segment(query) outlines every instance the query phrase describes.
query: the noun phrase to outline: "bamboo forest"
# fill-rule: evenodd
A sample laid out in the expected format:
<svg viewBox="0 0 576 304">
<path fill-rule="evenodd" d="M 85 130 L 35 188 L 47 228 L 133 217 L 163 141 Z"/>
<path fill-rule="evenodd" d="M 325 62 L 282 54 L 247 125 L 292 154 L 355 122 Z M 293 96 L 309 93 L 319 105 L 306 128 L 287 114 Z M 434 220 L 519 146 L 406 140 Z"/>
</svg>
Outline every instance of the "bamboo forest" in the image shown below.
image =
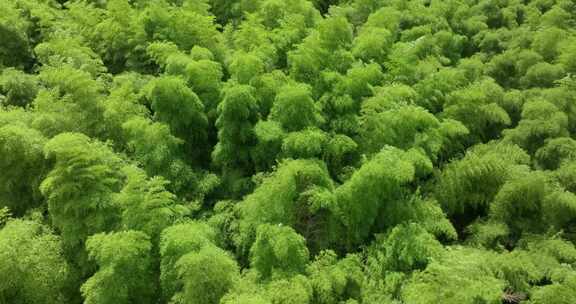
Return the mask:
<svg viewBox="0 0 576 304">
<path fill-rule="evenodd" d="M 0 0 L 0 304 L 576 304 L 576 0 Z"/>
</svg>

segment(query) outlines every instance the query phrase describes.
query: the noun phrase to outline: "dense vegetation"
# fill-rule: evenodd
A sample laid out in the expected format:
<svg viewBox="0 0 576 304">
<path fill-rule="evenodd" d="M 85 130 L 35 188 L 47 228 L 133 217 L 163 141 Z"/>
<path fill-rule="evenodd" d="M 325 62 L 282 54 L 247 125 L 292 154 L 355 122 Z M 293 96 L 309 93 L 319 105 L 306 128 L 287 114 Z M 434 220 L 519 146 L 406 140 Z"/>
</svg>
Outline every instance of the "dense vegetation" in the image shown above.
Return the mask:
<svg viewBox="0 0 576 304">
<path fill-rule="evenodd" d="M 495 303 L 572 304 L 576 302 L 576 75 L 576 0 L 69 0 L 0 0 L 0 304 L 84 303 L 89 304 L 161 303 L 184 304 L 438 304 L 491 304 Z"/>
</svg>

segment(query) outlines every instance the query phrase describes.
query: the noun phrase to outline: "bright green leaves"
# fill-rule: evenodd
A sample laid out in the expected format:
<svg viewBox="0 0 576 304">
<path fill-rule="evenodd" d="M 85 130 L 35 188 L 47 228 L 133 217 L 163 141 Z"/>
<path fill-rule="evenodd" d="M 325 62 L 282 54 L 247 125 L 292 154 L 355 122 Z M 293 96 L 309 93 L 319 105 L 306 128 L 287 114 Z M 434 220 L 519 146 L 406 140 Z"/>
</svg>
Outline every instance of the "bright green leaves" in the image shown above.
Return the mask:
<svg viewBox="0 0 576 304">
<path fill-rule="evenodd" d="M 535 157 L 541 167 L 545 169 L 556 169 L 564 162 L 574 160 L 576 159 L 576 141 L 570 138 L 565 137 L 561 137 L 548 140 L 544 146 L 536 151 Z"/>
<path fill-rule="evenodd" d="M 229 167 L 249 167 L 250 159 L 250 146 L 255 144 L 254 126 L 259 119 L 258 103 L 254 96 L 254 92 L 252 87 L 245 85 L 232 85 L 224 90 L 224 97 L 222 101 L 218 106 L 218 118 L 215 125 L 218 129 L 218 142 L 212 154 L 214 162 L 222 166 Z"/>
<path fill-rule="evenodd" d="M 254 78 L 258 76 L 264 72 L 264 63 L 261 58 L 252 53 L 239 52 L 234 54 L 232 58 L 228 69 L 229 69 L 231 75 L 231 79 L 237 82 L 237 83 L 246 85 L 250 83 Z"/>
<path fill-rule="evenodd" d="M 495 219 L 507 224 L 511 232 L 516 234 L 527 233 L 542 233 L 546 231 L 550 231 L 563 229 L 571 230 L 573 225 L 572 221 L 576 213 L 576 195 L 557 187 L 544 172 L 537 171 L 523 173 L 515 177 L 504 184 L 494 199 L 491 209 L 490 215 Z"/>
<path fill-rule="evenodd" d="M 48 41 L 43 42 L 37 45 L 34 50 L 37 56 L 38 61 L 45 65 L 57 67 L 68 65 L 76 69 L 82 70 L 89 73 L 93 76 L 98 76 L 101 74 L 106 72 L 106 68 L 98 55 L 90 47 L 83 45 L 82 41 L 77 37 L 63 37 L 57 36 Z"/>
<path fill-rule="evenodd" d="M 549 27 L 541 30 L 535 33 L 532 44 L 532 48 L 541 55 L 542 55 L 545 60 L 551 61 L 557 57 L 559 49 L 559 45 L 562 40 L 561 36 L 562 37 L 566 35 L 565 31 L 561 29 L 553 27 Z"/>
<path fill-rule="evenodd" d="M 558 60 L 564 67 L 566 71 L 566 72 L 574 74 L 576 71 L 576 65 L 573 60 L 570 59 L 573 58 L 576 54 L 576 48 L 574 45 L 574 39 L 571 39 L 562 44 L 560 51 L 561 52 L 559 56 Z"/>
<path fill-rule="evenodd" d="M 146 51 L 149 57 L 153 60 L 162 68 L 167 69 L 168 61 L 177 61 L 185 63 L 189 62 L 190 58 L 181 53 L 177 45 L 172 42 L 166 41 L 159 42 L 157 41 L 151 43 L 147 46 Z M 177 59 L 169 60 L 169 58 L 173 56 L 181 60 L 175 60 Z M 182 66 L 179 67 L 182 68 Z"/>
<path fill-rule="evenodd" d="M 168 227 L 163 231 L 160 242 L 161 270 L 160 277 L 163 299 L 172 303 L 219 303 L 220 299 L 236 282 L 239 278 L 239 268 L 235 261 L 229 253 L 215 245 L 216 239 L 215 231 L 205 223 L 199 222 L 187 222 Z"/>
<path fill-rule="evenodd" d="M 313 292 L 312 303 L 329 304 L 354 298 L 359 298 L 364 276 L 362 269 L 362 264 L 358 255 L 349 255 L 344 258 L 339 260 L 334 251 L 323 251 L 316 256 L 314 261 L 310 263 L 307 269 L 308 276 Z"/>
<path fill-rule="evenodd" d="M 8 125 L 0 127 L 0 165 L 0 203 L 0 207 L 9 207 L 14 215 L 20 216 L 30 208 L 37 207 L 41 197 L 40 192 L 38 188 L 47 171 L 47 165 L 44 159 L 44 155 L 43 150 L 46 140 L 38 131 L 17 125 Z"/>
<path fill-rule="evenodd" d="M 370 27 L 364 26 L 354 40 L 353 53 L 356 57 L 361 59 L 366 62 L 368 62 L 372 60 L 376 62 L 384 62 L 388 52 L 392 44 L 393 38 L 392 34 L 386 28 Z"/>
<path fill-rule="evenodd" d="M 104 110 L 101 102 L 103 95 L 103 84 L 95 80 L 93 76 L 86 71 L 75 69 L 68 65 L 56 67 L 47 66 L 39 73 L 38 78 L 45 89 L 41 89 L 31 105 L 36 113 L 32 126 L 48 136 L 54 136 L 63 132 L 81 132 L 90 136 L 102 136 L 106 127 L 102 123 Z"/>
<path fill-rule="evenodd" d="M 347 70 L 344 80 L 344 84 L 345 92 L 351 97 L 356 100 L 360 100 L 365 97 L 372 95 L 373 87 L 379 84 L 384 79 L 384 75 L 380 66 L 374 63 L 369 64 L 357 65 Z"/>
<path fill-rule="evenodd" d="M 287 160 L 280 165 L 275 173 L 263 180 L 261 184 L 253 193 L 249 195 L 238 205 L 241 217 L 240 228 L 240 234 L 237 244 L 241 249 L 247 251 L 256 237 L 256 231 L 260 224 L 267 223 L 288 225 L 296 228 L 299 233 L 303 234 L 310 243 L 319 245 L 327 242 L 327 236 L 333 233 L 328 226 L 330 210 L 333 206 L 333 202 L 322 200 L 316 201 L 311 197 L 316 193 L 323 193 L 332 189 L 332 182 L 325 168 L 316 161 L 308 160 Z"/>
<path fill-rule="evenodd" d="M 179 273 L 176 267 L 177 262 L 184 256 L 189 253 L 200 251 L 204 247 L 209 246 L 213 246 L 212 244 L 216 239 L 216 235 L 210 226 L 199 222 L 188 222 L 170 226 L 163 231 L 161 235 L 159 249 L 161 258 L 160 271 L 160 281 L 162 289 L 162 296 L 165 301 L 169 301 L 174 295 L 181 291 L 183 282 L 179 280 Z"/>
<path fill-rule="evenodd" d="M 373 246 L 368 252 L 368 264 L 372 271 L 377 269 L 381 269 L 380 278 L 384 278 L 386 275 L 385 271 L 398 272 L 409 272 L 415 270 L 421 270 L 425 269 L 429 262 L 442 253 L 442 245 L 437 241 L 433 235 L 427 232 L 424 228 L 417 224 L 412 223 L 395 226 L 387 235 L 379 236 Z"/>
<path fill-rule="evenodd" d="M 148 179 L 143 171 L 133 167 L 126 167 L 125 171 L 127 178 L 126 184 L 122 190 L 115 198 L 123 207 L 122 218 L 122 224 L 126 230 L 137 230 L 142 231 L 151 237 L 153 241 L 157 241 L 159 236 L 162 231 L 184 217 L 188 212 L 187 208 L 177 203 L 175 195 L 166 190 L 166 186 L 170 183 L 158 176 Z"/>
<path fill-rule="evenodd" d="M 305 239 L 291 228 L 280 224 L 275 225 L 267 224 L 262 224 L 257 228 L 255 241 L 250 250 L 250 259 L 251 267 L 257 271 L 264 280 L 272 278 L 276 278 L 295 275 L 304 272 L 306 264 L 309 258 L 309 253 L 307 248 Z"/>
<path fill-rule="evenodd" d="M 236 1 L 216 0 L 212 0 L 209 2 L 213 12 L 216 17 L 216 20 L 221 24 L 225 24 L 233 21 L 241 16 L 241 12 L 239 10 L 239 5 L 241 1 L 235 0 Z"/>
<path fill-rule="evenodd" d="M 103 88 L 103 84 L 95 80 L 92 75 L 85 71 L 73 68 L 72 66 L 66 65 L 65 66 L 55 67 L 50 66 L 43 69 L 39 75 L 39 79 L 44 86 L 48 88 L 52 94 L 56 97 L 64 99 L 69 102 L 77 104 L 81 106 L 88 106 L 95 101 L 94 100 L 99 98 Z M 92 105 L 93 107 L 97 105 Z"/>
<path fill-rule="evenodd" d="M 214 22 L 214 17 L 207 15 L 205 11 L 194 9 L 180 9 L 165 2 L 155 2 L 148 5 L 142 12 L 140 22 L 144 29 L 146 35 L 152 41 L 170 41 L 174 43 L 182 50 L 190 50 L 194 46 L 198 46 L 206 48 L 210 50 L 215 54 L 221 53 L 221 34 L 218 30 L 218 26 Z"/>
<path fill-rule="evenodd" d="M 446 216 L 441 207 L 436 201 L 421 198 L 417 192 L 413 196 L 390 202 L 385 205 L 380 213 L 378 227 L 384 228 L 393 227 L 407 223 L 417 223 L 428 232 L 440 239 L 445 240 L 453 240 L 457 239 L 457 232 L 450 221 Z"/>
<path fill-rule="evenodd" d="M 147 235 L 138 231 L 125 231 L 107 234 L 102 233 L 91 236 L 86 242 L 86 246 L 90 259 L 96 262 L 99 270 L 82 285 L 81 291 L 86 304 L 97 304 L 150 303 L 154 302 L 155 287 L 152 278 L 152 263 L 151 250 L 152 246 Z"/>
<path fill-rule="evenodd" d="M 14 219 L 7 222 L 0 230 L 0 302 L 5 303 L 55 304 L 67 302 L 64 291 L 68 282 L 69 268 L 63 256 L 60 239 L 51 232 L 49 228 L 32 221 Z"/>
<path fill-rule="evenodd" d="M 63 133 L 53 138 L 44 146 L 45 157 L 54 163 L 53 168 L 40 186 L 41 191 L 48 203 L 48 211 L 53 225 L 61 232 L 65 247 L 75 253 L 78 247 L 82 245 L 85 239 L 92 234 L 103 231 L 109 231 L 117 227 L 120 215 L 119 207 L 113 199 L 113 193 L 120 190 L 123 175 L 120 169 L 123 165 L 122 160 L 105 145 L 80 134 L 74 133 Z"/>
<path fill-rule="evenodd" d="M 254 128 L 254 132 L 257 140 L 257 144 L 252 151 L 251 155 L 257 169 L 269 168 L 276 164 L 277 160 L 275 156 L 280 153 L 283 139 L 285 138 L 286 134 L 279 123 L 275 121 L 267 120 L 269 121 L 259 121 Z"/>
<path fill-rule="evenodd" d="M 286 131 L 298 131 L 308 127 L 318 126 L 323 120 L 311 96 L 310 90 L 306 85 L 300 84 L 295 85 L 289 85 L 280 89 L 270 113 L 270 119 L 274 120 L 279 122 Z"/>
<path fill-rule="evenodd" d="M 320 157 L 329 139 L 326 133 L 319 130 L 311 129 L 307 129 L 302 131 L 289 133 L 283 141 L 282 148 L 283 153 L 288 157 L 296 159 L 299 158 L 305 158 Z"/>
<path fill-rule="evenodd" d="M 560 189 L 556 189 L 547 195 L 544 200 L 542 208 L 542 217 L 541 221 L 545 223 L 550 230 L 557 230 L 572 231 L 574 225 L 573 220 L 576 215 L 576 196 L 574 193 Z M 571 236 L 567 236 L 566 239 L 571 239 Z M 525 230 L 531 230 L 530 228 Z"/>
<path fill-rule="evenodd" d="M 531 299 L 529 303 L 536 304 L 552 303 L 565 304 L 569 304 L 576 295 L 574 291 L 576 287 L 576 276 L 573 274 L 568 274 L 563 277 L 557 278 L 553 284 L 547 285 L 536 289 L 532 294 Z"/>
<path fill-rule="evenodd" d="M 185 255 L 179 259 L 175 266 L 178 271 L 178 275 L 183 285 L 183 289 L 181 293 L 176 295 L 173 299 L 174 303 L 199 304 L 218 304 L 222 298 L 239 278 L 239 268 L 234 259 L 225 251 L 215 246 L 205 246 L 197 252 L 193 252 Z"/>
<path fill-rule="evenodd" d="M 555 81 L 560 80 L 565 74 L 564 68 L 560 65 L 553 65 L 545 62 L 541 62 L 536 64 L 532 66 L 527 70 L 526 75 L 519 81 L 524 85 L 528 87 L 550 87 L 554 85 Z"/>
<path fill-rule="evenodd" d="M 214 61 L 207 59 L 200 59 L 189 63 L 186 67 L 186 78 L 194 91 L 200 98 L 204 104 L 209 117 L 213 117 L 217 114 L 215 112 L 220 97 L 221 81 L 223 74 L 222 68 L 220 64 Z"/>
<path fill-rule="evenodd" d="M 507 130 L 503 132 L 506 141 L 514 143 L 525 149 L 530 153 L 533 153 L 542 146 L 547 138 L 564 137 L 568 135 L 568 118 L 565 112 L 561 111 L 555 104 L 545 100 L 538 99 L 525 103 L 522 112 L 522 119 L 516 128 Z"/>
<path fill-rule="evenodd" d="M 150 110 L 142 101 L 144 93 L 142 89 L 151 78 L 141 75 L 137 73 L 126 73 L 115 77 L 111 86 L 109 95 L 101 102 L 104 108 L 103 119 L 105 127 L 106 138 L 114 142 L 116 147 L 126 147 L 128 141 L 130 136 L 123 128 L 123 124 L 134 118 L 139 117 L 144 120 L 150 115 Z"/>
<path fill-rule="evenodd" d="M 260 75 L 258 78 L 253 80 L 252 84 L 256 89 L 255 93 L 259 103 L 260 112 L 263 117 L 267 117 L 275 101 L 276 96 L 280 91 L 282 87 L 288 83 L 289 79 L 281 70 L 274 70 L 274 71 Z"/>
<path fill-rule="evenodd" d="M 196 176 L 192 170 L 184 161 L 184 151 L 182 139 L 173 136 L 169 128 L 166 124 L 151 121 L 144 118 L 137 117 L 126 122 L 122 125 L 127 138 L 127 144 L 131 156 L 143 166 L 146 172 L 151 176 L 162 176 L 171 182 L 169 188 L 180 191 L 189 186 L 194 181 Z"/>
<path fill-rule="evenodd" d="M 451 68 L 443 68 L 434 73 L 428 75 L 413 86 L 414 90 L 417 94 L 414 99 L 416 104 L 435 114 L 441 111 L 449 98 L 451 92 L 456 90 L 470 81 L 477 79 L 483 67 L 481 62 L 473 59 L 465 59 L 460 61 L 460 65 L 461 69 Z"/>
<path fill-rule="evenodd" d="M 544 299 L 552 299 L 551 290 L 557 290 L 559 304 L 563 296 L 567 294 L 564 287 L 570 285 L 570 279 L 574 274 L 569 265 L 573 265 L 576 251 L 573 245 L 558 238 L 525 238 L 514 251 L 497 254 L 492 251 L 488 251 L 461 247 L 449 247 L 428 266 L 424 271 L 417 273 L 407 282 L 402 291 L 402 297 L 406 302 L 415 303 L 434 303 L 440 300 L 446 303 L 458 303 L 480 301 L 499 303 L 504 299 L 526 299 L 528 295 L 539 304 Z M 553 284 L 547 283 L 543 287 L 539 286 L 544 279 Z"/>
<path fill-rule="evenodd" d="M 576 99 L 574 30 L 576 7 L 569 1 L 535 1 L 231 0 L 104 0 L 70 1 L 0 0 L 0 277 L 0 303 L 78 303 L 146 303 L 307 304 L 478 303 L 524 302 L 533 304 L 573 302 L 576 260 L 576 140 Z"/>
<path fill-rule="evenodd" d="M 501 143 L 476 146 L 462 159 L 452 163 L 445 167 L 437 185 L 435 195 L 445 210 L 455 221 L 458 229 L 462 228 L 478 217 L 489 216 L 489 222 L 478 222 L 469 228 L 473 235 L 472 241 L 493 248 L 495 240 L 504 238 L 510 233 L 517 236 L 523 233 L 542 233 L 550 229 L 560 229 L 570 227 L 570 219 L 574 214 L 575 198 L 572 193 L 564 191 L 553 179 L 558 180 L 562 186 L 571 189 L 568 175 L 561 169 L 553 175 L 540 171 L 531 171 L 527 165 L 529 161 L 528 155 L 516 146 Z M 544 153 L 550 153 L 552 158 L 556 156 L 551 144 L 550 150 L 542 150 L 539 157 L 546 157 Z M 563 141 L 553 141 L 559 144 Z M 507 224 L 503 227 L 500 223 Z M 557 164 L 558 160 L 552 162 Z"/>
<path fill-rule="evenodd" d="M 209 118 L 214 119 L 216 107 L 220 98 L 220 92 L 222 84 L 223 72 L 221 64 L 213 60 L 214 56 L 211 51 L 203 47 L 195 46 L 190 50 L 189 54 L 178 50 L 177 46 L 169 42 L 153 42 L 147 48 L 147 52 L 160 66 L 166 74 L 174 76 L 180 76 L 184 78 L 189 86 L 200 99 L 203 103 Z"/>
<path fill-rule="evenodd" d="M 222 299 L 221 303 L 224 304 L 270 304 L 271 302 L 260 295 L 256 294 L 252 294 L 247 293 L 238 295 L 234 294 L 228 294 Z"/>
<path fill-rule="evenodd" d="M 433 115 L 422 108 L 415 106 L 391 106 L 391 108 L 378 113 L 374 113 L 373 108 L 364 108 L 365 113 L 361 118 L 361 126 L 360 131 L 363 141 L 364 149 L 373 153 L 378 151 L 386 145 L 390 145 L 403 149 L 418 147 L 423 149 L 431 159 L 436 160 L 441 152 L 448 151 L 450 147 L 454 145 L 454 141 L 468 134 L 468 130 L 461 124 L 457 121 L 447 119 L 441 122 Z"/>
<path fill-rule="evenodd" d="M 274 303 L 310 303 L 312 290 L 311 289 L 309 283 L 304 276 L 296 276 L 290 279 L 280 279 L 270 282 L 266 287 L 266 293 L 273 304 Z"/>
<path fill-rule="evenodd" d="M 549 186 L 544 175 L 536 173 L 531 173 L 519 178 L 516 178 L 504 184 L 494 199 L 494 203 L 491 207 L 491 211 L 496 219 L 501 220 L 509 225 L 513 231 L 517 231 L 525 229 L 530 230 L 539 230 L 541 224 L 537 219 L 541 214 L 543 201 Z"/>
<path fill-rule="evenodd" d="M 0 75 L 0 95 L 5 95 L 5 100 L 1 101 L 1 104 L 8 105 L 20 106 L 24 107 L 30 103 L 35 97 L 38 91 L 38 85 L 36 77 L 14 69 L 3 69 Z"/>
<path fill-rule="evenodd" d="M 2 207 L 0 210 L 0 227 L 2 227 L 11 219 L 11 215 L 10 210 L 6 207 Z"/>
<path fill-rule="evenodd" d="M 316 91 L 316 85 L 322 70 L 327 70 L 336 71 L 342 73 L 350 68 L 354 59 L 352 54 L 348 50 L 351 45 L 353 36 L 352 27 L 343 16 L 330 16 L 318 24 L 317 29 L 313 32 L 294 50 L 288 53 L 288 63 L 291 75 L 296 81 L 308 83 L 315 89 L 314 94 L 321 93 Z"/>
<path fill-rule="evenodd" d="M 314 22 L 317 22 L 319 18 L 319 12 L 315 9 L 310 1 L 294 0 L 296 1 L 285 2 L 274 0 L 264 0 L 258 12 L 259 17 L 264 18 L 264 24 L 270 28 L 276 28 L 280 30 L 283 28 L 289 32 L 286 28 L 291 23 L 296 23 L 295 19 L 302 23 L 299 27 L 305 27 L 314 25 Z M 250 11 L 247 6 L 247 11 Z"/>
<path fill-rule="evenodd" d="M 231 6 L 236 10 L 242 10 L 243 20 L 234 21 L 226 27 L 225 35 L 229 40 L 229 45 L 235 50 L 241 53 L 248 52 L 259 57 L 266 67 L 269 68 L 275 65 L 279 68 L 284 68 L 286 64 L 286 53 L 293 49 L 294 45 L 302 41 L 315 24 L 320 20 L 320 15 L 310 1 L 300 0 L 292 0 L 288 2 L 273 0 L 243 0 Z"/>
<path fill-rule="evenodd" d="M 166 76 L 152 81 L 148 96 L 151 103 L 151 107 L 154 112 L 154 118 L 158 121 L 163 122 L 169 125 L 171 130 L 174 135 L 186 141 L 189 146 L 189 151 L 193 151 L 196 146 L 204 142 L 206 138 L 207 119 L 204 110 L 204 106 L 196 94 L 188 87 L 183 79 L 172 76 Z"/>
<path fill-rule="evenodd" d="M 493 276 L 490 268 L 486 266 L 494 254 L 484 251 L 460 248 L 456 248 L 447 251 L 440 260 L 430 264 L 425 271 L 416 274 L 405 286 L 402 291 L 402 297 L 406 302 L 418 304 L 436 303 L 440 302 L 452 304 L 481 302 L 488 303 L 497 303 L 501 302 L 502 291 L 506 285 L 504 281 Z"/>
<path fill-rule="evenodd" d="M 103 60 L 107 65 L 111 72 L 117 73 L 127 67 L 134 68 L 142 68 L 145 39 L 145 30 L 141 24 L 138 15 L 138 11 L 132 7 L 129 1 L 123 0 L 106 1 L 106 9 L 102 20 L 94 26 L 92 34 L 89 41 L 93 49 L 96 50 Z"/>
<path fill-rule="evenodd" d="M 529 67 L 542 60 L 542 57 L 536 52 L 529 50 L 524 50 L 520 52 L 517 52 L 510 50 L 503 53 L 493 56 L 490 61 L 485 66 L 486 74 L 493 78 L 499 84 L 505 87 L 517 87 L 519 84 L 519 78 L 524 75 L 525 72 Z M 514 61 L 514 58 L 518 58 L 519 60 Z"/>
<path fill-rule="evenodd" d="M 318 30 L 321 46 L 327 49 L 335 49 L 348 47 L 351 43 L 353 38 L 352 28 L 345 18 L 339 16 L 337 17 L 331 17 L 326 19 L 318 25 Z"/>
<path fill-rule="evenodd" d="M 283 303 L 310 303 L 312 298 L 312 289 L 306 277 L 302 275 L 298 275 L 288 278 L 278 278 L 274 280 L 261 282 L 250 272 L 234 287 L 234 289 L 223 298 L 221 302 L 226 304 L 237 303 L 247 304 L 256 303 L 260 304 Z"/>
<path fill-rule="evenodd" d="M 178 157 L 180 153 L 180 147 L 183 143 L 182 139 L 176 137 L 171 134 L 169 126 L 165 124 L 151 121 L 144 118 L 135 118 L 125 122 L 122 126 L 128 139 L 127 144 L 132 152 L 132 156 L 141 163 L 150 175 L 162 175 L 167 177 L 171 176 L 163 172 L 169 172 L 170 164 L 173 163 L 173 159 Z"/>
<path fill-rule="evenodd" d="M 358 153 L 358 144 L 351 138 L 345 135 L 338 134 L 333 137 L 329 140 L 328 144 L 325 150 L 325 159 L 331 172 L 339 174 L 343 172 L 345 168 L 356 161 Z"/>
<path fill-rule="evenodd" d="M 489 205 L 499 189 L 519 165 L 527 165 L 530 157 L 522 150 L 516 146 L 503 144 L 488 144 L 477 146 L 468 152 L 463 159 L 452 162 L 444 168 L 436 186 L 435 196 L 448 215 L 461 214 L 472 218 L 478 215 L 485 215 Z"/>
<path fill-rule="evenodd" d="M 335 242 L 342 243 L 348 247 L 354 246 L 360 243 L 369 236 L 376 223 L 385 227 L 386 223 L 378 223 L 379 214 L 386 204 L 401 198 L 405 191 L 403 187 L 413 181 L 419 176 L 429 173 L 432 165 L 425 156 L 416 151 L 405 152 L 394 147 L 385 147 L 370 160 L 364 164 L 342 185 L 335 190 L 335 194 L 337 202 L 337 215 L 344 228 Z"/>
<path fill-rule="evenodd" d="M 31 23 L 22 16 L 23 12 L 12 2 L 6 2 L 8 1 L 0 3 L 0 9 L 3 13 L 0 19 L 0 40 L 4 42 L 0 48 L 0 68 L 5 67 L 15 67 L 19 68 L 29 65 L 32 54 L 30 47 L 29 34 Z"/>
<path fill-rule="evenodd" d="M 495 138 L 506 126 L 510 125 L 511 121 L 509 115 L 500 105 L 502 102 L 504 93 L 501 87 L 491 80 L 486 80 L 474 83 L 465 89 L 458 90 L 452 93 L 444 107 L 444 113 L 446 117 L 458 120 L 464 124 L 470 132 L 470 138 L 472 142 L 485 141 Z"/>
</svg>

